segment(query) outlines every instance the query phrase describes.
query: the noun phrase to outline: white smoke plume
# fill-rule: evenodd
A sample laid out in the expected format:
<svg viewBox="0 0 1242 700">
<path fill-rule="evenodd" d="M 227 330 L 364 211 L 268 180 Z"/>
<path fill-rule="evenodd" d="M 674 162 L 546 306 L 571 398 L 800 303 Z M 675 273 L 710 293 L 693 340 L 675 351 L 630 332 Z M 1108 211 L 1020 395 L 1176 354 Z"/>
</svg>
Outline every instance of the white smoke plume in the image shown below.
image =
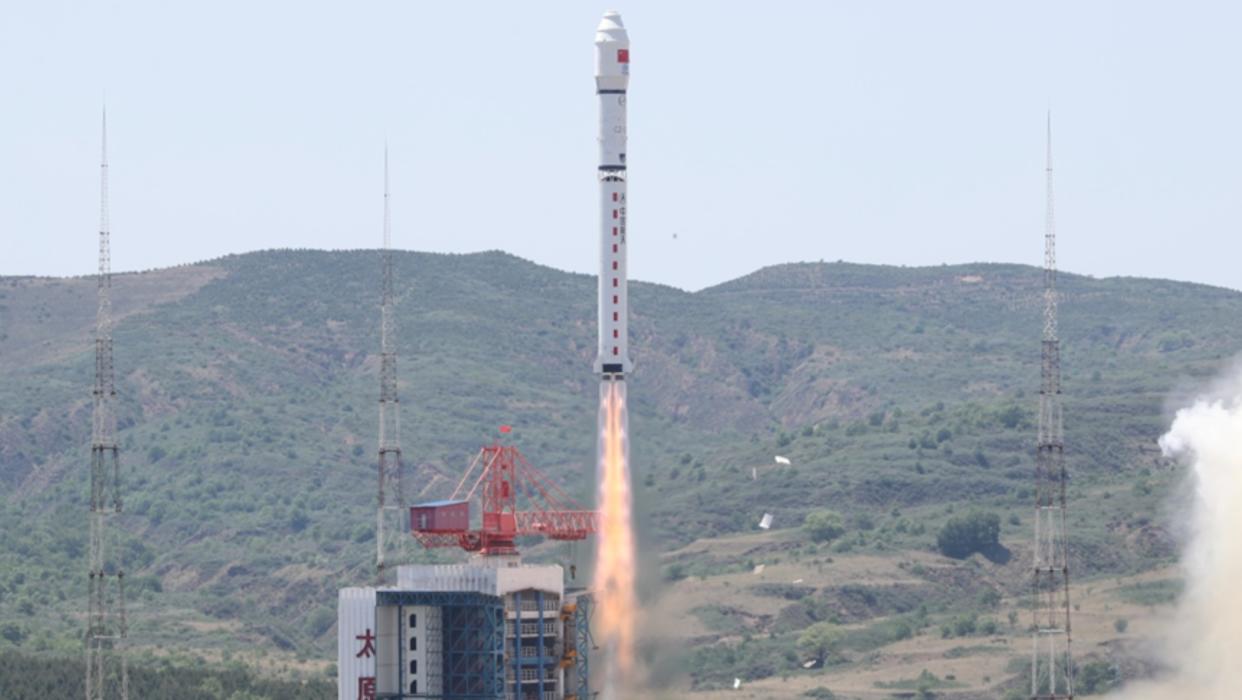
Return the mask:
<svg viewBox="0 0 1242 700">
<path fill-rule="evenodd" d="M 1123 689 L 1118 700 L 1235 700 L 1242 697 L 1242 664 L 1237 656 L 1242 648 L 1242 490 L 1242 371 L 1235 371 L 1224 386 L 1178 411 L 1170 430 L 1159 440 L 1165 455 L 1185 460 L 1192 468 L 1193 504 L 1188 514 L 1189 542 L 1183 557 L 1187 586 L 1172 624 L 1163 641 L 1164 656 L 1172 668 L 1162 680 Z"/>
</svg>

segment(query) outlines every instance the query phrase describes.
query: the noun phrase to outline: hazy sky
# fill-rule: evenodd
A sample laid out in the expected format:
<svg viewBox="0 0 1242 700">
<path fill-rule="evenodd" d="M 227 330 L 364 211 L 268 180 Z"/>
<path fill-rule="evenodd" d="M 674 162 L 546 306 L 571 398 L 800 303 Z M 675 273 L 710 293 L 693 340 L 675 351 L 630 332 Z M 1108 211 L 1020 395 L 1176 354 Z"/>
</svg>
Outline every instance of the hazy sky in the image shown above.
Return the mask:
<svg viewBox="0 0 1242 700">
<path fill-rule="evenodd" d="M 975 261 L 1042 262 L 1044 111 L 1054 108 L 1061 266 L 1079 273 L 1168 277 L 1242 288 L 1242 40 L 1242 5 L 1234 2 L 691 2 L 684 0 L 490 2 L 70 2 L 6 2 L 0 23 L 0 274 L 81 274 L 94 270 L 100 103 L 106 91 L 110 122 L 114 267 L 123 270 L 151 268 L 269 247 L 374 248 L 381 242 L 382 143 L 391 143 L 394 245 L 407 249 L 462 252 L 499 248 L 559 268 L 592 273 L 596 258 L 594 28 L 604 8 L 620 9 L 633 39 L 630 108 L 631 273 L 636 278 L 698 289 L 774 263 L 818 259 L 915 265 Z"/>
</svg>

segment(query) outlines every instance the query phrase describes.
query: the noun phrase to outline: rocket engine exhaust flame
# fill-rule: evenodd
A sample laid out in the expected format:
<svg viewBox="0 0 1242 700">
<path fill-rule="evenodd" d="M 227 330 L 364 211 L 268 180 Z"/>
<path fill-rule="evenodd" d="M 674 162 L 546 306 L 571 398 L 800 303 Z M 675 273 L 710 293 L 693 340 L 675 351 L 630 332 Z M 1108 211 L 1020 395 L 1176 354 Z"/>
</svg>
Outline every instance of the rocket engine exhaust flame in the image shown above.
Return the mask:
<svg viewBox="0 0 1242 700">
<path fill-rule="evenodd" d="M 1123 700 L 1233 700 L 1242 690 L 1242 666 L 1237 663 L 1237 650 L 1242 647 L 1242 600 L 1237 593 L 1237 583 L 1242 574 L 1242 549 L 1236 536 L 1242 525 L 1242 444 L 1237 437 L 1242 434 L 1242 368 L 1237 368 L 1225 391 L 1197 399 L 1193 405 L 1178 411 L 1171 428 L 1159 441 L 1165 455 L 1181 457 L 1191 465 L 1190 477 L 1193 490 L 1193 506 L 1188 518 L 1190 539 L 1181 561 L 1186 577 L 1186 589 L 1171 627 L 1166 631 L 1164 652 L 1173 669 L 1169 676 L 1156 682 L 1127 687 L 1117 696 Z"/>
<path fill-rule="evenodd" d="M 608 681 L 605 688 L 612 686 L 616 679 L 632 678 L 634 667 L 635 620 L 638 610 L 635 588 L 636 559 L 634 535 L 632 525 L 632 499 L 628 459 L 626 388 L 625 381 L 604 379 L 600 384 L 600 397 L 598 451 L 598 470 L 600 527 L 595 569 L 596 628 L 593 632 L 606 652 Z"/>
</svg>

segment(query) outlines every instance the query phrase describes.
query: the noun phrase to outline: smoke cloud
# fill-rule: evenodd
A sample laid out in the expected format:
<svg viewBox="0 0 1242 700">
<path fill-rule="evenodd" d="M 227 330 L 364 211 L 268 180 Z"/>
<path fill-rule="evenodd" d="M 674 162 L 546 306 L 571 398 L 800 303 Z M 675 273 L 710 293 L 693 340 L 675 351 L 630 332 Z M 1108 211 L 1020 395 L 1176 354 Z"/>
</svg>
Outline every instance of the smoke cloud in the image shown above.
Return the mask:
<svg viewBox="0 0 1242 700">
<path fill-rule="evenodd" d="M 1227 382 L 1209 395 L 1178 411 L 1170 430 L 1159 440 L 1165 455 L 1185 460 L 1192 468 L 1193 503 L 1189 515 L 1189 544 L 1182 559 L 1188 585 L 1164 642 L 1165 657 L 1173 668 L 1165 679 L 1127 688 L 1117 696 L 1119 700 L 1234 700 L 1242 695 L 1242 665 L 1236 656 L 1242 647 L 1242 594 L 1238 593 L 1242 576 L 1242 370 L 1235 370 Z"/>
</svg>

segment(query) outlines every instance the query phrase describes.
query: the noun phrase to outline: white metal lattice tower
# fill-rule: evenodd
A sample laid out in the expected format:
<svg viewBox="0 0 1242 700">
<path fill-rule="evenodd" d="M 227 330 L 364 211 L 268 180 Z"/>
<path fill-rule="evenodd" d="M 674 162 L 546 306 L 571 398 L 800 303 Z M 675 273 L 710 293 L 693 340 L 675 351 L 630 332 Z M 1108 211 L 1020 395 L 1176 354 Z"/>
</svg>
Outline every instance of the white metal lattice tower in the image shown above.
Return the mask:
<svg viewBox="0 0 1242 700">
<path fill-rule="evenodd" d="M 1061 377 L 1057 315 L 1058 301 L 1056 286 L 1055 225 L 1054 217 L 1051 116 L 1049 112 L 1047 126 L 1044 309 L 1041 361 L 1041 383 L 1036 464 L 1036 499 L 1033 573 L 1034 621 L 1032 632 L 1031 695 L 1034 700 L 1058 700 L 1074 698 L 1074 671 L 1071 643 L 1070 579 L 1066 524 L 1066 491 L 1068 478 L 1064 458 Z"/>
<path fill-rule="evenodd" d="M 385 145 L 381 313 L 381 353 L 378 452 L 378 492 L 376 534 L 376 575 L 378 584 L 385 584 L 386 571 L 394 562 L 401 563 L 406 549 L 406 505 L 402 489 L 399 403 L 396 360 L 397 362 L 394 310 L 395 297 L 394 293 L 389 192 L 388 152 Z"/>
<path fill-rule="evenodd" d="M 86 654 L 85 694 L 87 700 L 128 699 L 128 670 L 126 650 L 127 627 L 123 569 L 114 542 L 109 521 L 123 512 L 118 447 L 116 439 L 115 390 L 113 360 L 109 205 L 106 109 L 102 122 L 101 197 L 97 291 L 97 323 L 95 336 L 95 373 L 90 478 L 88 614 L 85 638 Z"/>
</svg>

